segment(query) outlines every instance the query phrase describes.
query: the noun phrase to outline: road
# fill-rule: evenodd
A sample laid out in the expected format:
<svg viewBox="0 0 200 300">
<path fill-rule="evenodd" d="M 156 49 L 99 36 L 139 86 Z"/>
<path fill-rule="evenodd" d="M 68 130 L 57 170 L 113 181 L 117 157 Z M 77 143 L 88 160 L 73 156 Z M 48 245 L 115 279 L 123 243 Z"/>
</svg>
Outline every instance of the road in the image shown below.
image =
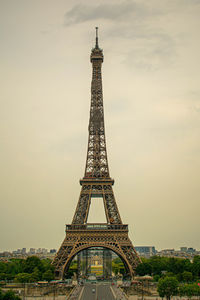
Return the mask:
<svg viewBox="0 0 200 300">
<path fill-rule="evenodd" d="M 110 284 L 106 284 L 100 283 L 102 284 L 98 283 L 100 284 L 85 284 L 84 287 L 82 295 L 80 299 L 81 300 L 113 300 L 115 299 L 111 291 Z"/>
</svg>

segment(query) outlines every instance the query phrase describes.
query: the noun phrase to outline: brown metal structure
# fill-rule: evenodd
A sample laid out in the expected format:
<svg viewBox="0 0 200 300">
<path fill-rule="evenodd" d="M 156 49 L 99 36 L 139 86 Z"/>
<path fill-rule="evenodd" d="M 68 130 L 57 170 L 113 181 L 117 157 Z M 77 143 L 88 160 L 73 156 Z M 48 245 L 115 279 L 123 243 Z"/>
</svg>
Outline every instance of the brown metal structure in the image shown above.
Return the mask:
<svg viewBox="0 0 200 300">
<path fill-rule="evenodd" d="M 68 269 L 73 258 L 82 250 L 92 247 L 103 247 L 114 251 L 123 261 L 128 273 L 133 276 L 136 266 L 140 263 L 140 259 L 137 254 L 128 236 L 128 225 L 123 224 L 116 203 L 112 187 L 114 180 L 110 178 L 108 165 L 105 134 L 104 117 L 103 103 L 102 82 L 101 69 L 103 61 L 103 51 L 99 48 L 98 41 L 98 28 L 96 28 L 96 45 L 92 50 L 90 59 L 92 64 L 91 102 L 90 112 L 88 148 L 86 163 L 85 174 L 80 183 L 82 187 L 79 199 L 71 225 L 66 225 L 66 236 L 54 259 L 53 263 L 55 267 L 57 278 L 63 278 Z M 94 224 L 87 223 L 88 216 L 91 200 L 95 201 L 94 197 L 101 197 L 103 200 L 107 222 L 108 223 Z"/>
</svg>

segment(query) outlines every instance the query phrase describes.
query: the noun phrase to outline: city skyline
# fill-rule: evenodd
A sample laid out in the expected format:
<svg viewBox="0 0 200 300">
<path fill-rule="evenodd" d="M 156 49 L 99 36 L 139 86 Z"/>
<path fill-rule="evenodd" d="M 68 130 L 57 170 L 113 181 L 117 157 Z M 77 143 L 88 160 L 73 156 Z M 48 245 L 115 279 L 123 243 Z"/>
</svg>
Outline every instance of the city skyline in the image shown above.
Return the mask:
<svg viewBox="0 0 200 300">
<path fill-rule="evenodd" d="M 34 249 L 35 251 L 46 250 L 48 251 L 53 250 L 57 250 L 55 251 L 59 250 L 54 248 L 55 247 L 46 248 L 42 247 L 42 246 L 37 248 L 32 246 L 32 247 L 28 248 L 30 247 L 21 247 L 16 249 L 12 248 L 14 249 L 4 249 L 2 250 L 1 248 L 0 252 L 11 252 L 19 250 L 26 249 L 26 253 L 31 252 L 31 249 Z M 156 249 L 156 251 L 171 250 L 179 251 L 182 249 L 180 248 L 194 249 L 194 250 L 199 252 L 200 250 L 200 249 L 196 249 L 191 246 L 180 246 L 177 248 L 169 248 L 169 247 L 165 249 L 164 248 L 160 249 L 159 249 L 154 245 L 149 245 L 143 244 L 145 245 L 135 245 L 135 248 L 144 247 L 152 247 Z"/>
<path fill-rule="evenodd" d="M 0 17 L 1 66 L 2 88 L 0 94 L 0 127 L 1 149 L 0 159 L 1 169 L 0 174 L 1 182 L 0 197 L 1 201 L 0 224 L 0 250 L 20 248 L 22 244 L 29 248 L 34 244 L 37 249 L 41 244 L 45 248 L 58 248 L 63 238 L 66 223 L 71 223 L 80 192 L 79 178 L 83 177 L 87 147 L 90 97 L 91 67 L 89 59 L 91 49 L 94 45 L 95 26 L 99 26 L 99 44 L 104 52 L 104 62 L 102 70 L 106 135 L 110 173 L 115 181 L 114 190 L 123 223 L 129 224 L 130 237 L 134 245 L 155 245 L 159 249 L 181 247 L 187 245 L 200 250 L 199 229 L 200 225 L 199 214 L 200 207 L 199 193 L 200 142 L 199 138 L 200 118 L 199 60 L 200 46 L 199 36 L 197 30 L 199 26 L 200 1 L 196 0 L 148 1 L 101 1 L 97 5 L 90 0 L 76 2 L 60 0 L 56 2 L 19 0 L 19 1 L 0 1 Z M 100 213 L 94 211 L 93 219 L 98 219 Z"/>
</svg>

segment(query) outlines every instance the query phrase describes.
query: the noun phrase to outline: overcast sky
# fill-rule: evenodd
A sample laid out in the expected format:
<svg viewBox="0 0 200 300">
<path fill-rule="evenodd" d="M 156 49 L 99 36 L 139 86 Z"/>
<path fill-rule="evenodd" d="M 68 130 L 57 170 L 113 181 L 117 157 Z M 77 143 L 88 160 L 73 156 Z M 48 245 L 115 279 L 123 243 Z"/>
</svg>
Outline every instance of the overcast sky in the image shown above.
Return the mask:
<svg viewBox="0 0 200 300">
<path fill-rule="evenodd" d="M 158 249 L 188 246 L 200 249 L 200 86 L 200 0 L 128 0 L 114 1 L 30 0 L 0 0 L 0 58 L 1 62 L 0 117 L 0 250 L 11 250 L 23 247 L 35 247 L 58 248 L 65 236 L 65 224 L 71 223 L 80 192 L 79 180 L 84 174 L 87 146 L 90 99 L 91 67 L 89 59 L 91 49 L 94 45 L 95 33 L 95 26 L 99 26 L 99 43 L 104 52 L 103 79 L 105 119 L 108 157 L 111 177 L 115 179 L 114 192 L 123 222 L 129 224 L 129 234 L 134 245 L 153 245 Z M 93 220 L 98 218 L 97 212 L 93 212 Z"/>
</svg>

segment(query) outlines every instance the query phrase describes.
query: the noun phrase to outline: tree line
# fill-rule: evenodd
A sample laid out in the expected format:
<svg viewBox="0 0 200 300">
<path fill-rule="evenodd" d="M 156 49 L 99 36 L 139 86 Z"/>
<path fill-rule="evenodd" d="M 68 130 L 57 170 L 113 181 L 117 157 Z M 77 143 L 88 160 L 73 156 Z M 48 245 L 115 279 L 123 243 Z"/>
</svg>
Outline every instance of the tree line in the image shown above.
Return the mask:
<svg viewBox="0 0 200 300">
<path fill-rule="evenodd" d="M 148 275 L 153 276 L 155 282 L 156 281 L 165 276 L 170 277 L 174 277 L 180 282 L 192 282 L 196 281 L 200 279 L 200 256 L 195 256 L 192 262 L 188 259 L 174 258 L 173 256 L 172 258 L 164 257 L 152 256 L 154 257 L 148 258 L 150 259 L 142 258 L 142 263 L 137 266 L 136 270 L 136 274 L 140 276 Z"/>
<path fill-rule="evenodd" d="M 44 280 L 49 281 L 54 279 L 54 268 L 52 264 L 50 259 L 39 259 L 39 258 L 35 256 L 31 256 L 26 259 L 22 259 L 14 258 L 7 262 L 4 262 L 0 261 L 0 281 L 13 281 L 21 283 L 30 282 L 36 282 L 42 280 Z"/>
</svg>

